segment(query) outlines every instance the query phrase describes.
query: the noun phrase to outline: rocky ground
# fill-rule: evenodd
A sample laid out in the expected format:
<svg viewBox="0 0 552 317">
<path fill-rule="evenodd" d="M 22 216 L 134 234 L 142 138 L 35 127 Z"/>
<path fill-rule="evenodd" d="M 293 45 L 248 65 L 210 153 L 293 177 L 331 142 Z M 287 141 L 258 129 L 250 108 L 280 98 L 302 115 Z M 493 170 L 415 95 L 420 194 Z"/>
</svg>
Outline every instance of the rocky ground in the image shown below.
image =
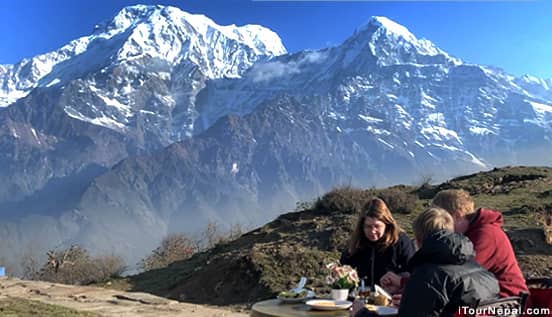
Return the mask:
<svg viewBox="0 0 552 317">
<path fill-rule="evenodd" d="M 135 292 L 131 293 L 87 286 L 73 286 L 35 281 L 26 281 L 8 278 L 0 279 L 0 315 L 24 317 L 29 316 L 65 316 L 92 317 L 102 316 L 135 317 L 167 317 L 171 316 L 194 317 L 247 317 L 247 314 L 193 304 L 188 304 L 155 296 L 150 294 Z"/>
</svg>

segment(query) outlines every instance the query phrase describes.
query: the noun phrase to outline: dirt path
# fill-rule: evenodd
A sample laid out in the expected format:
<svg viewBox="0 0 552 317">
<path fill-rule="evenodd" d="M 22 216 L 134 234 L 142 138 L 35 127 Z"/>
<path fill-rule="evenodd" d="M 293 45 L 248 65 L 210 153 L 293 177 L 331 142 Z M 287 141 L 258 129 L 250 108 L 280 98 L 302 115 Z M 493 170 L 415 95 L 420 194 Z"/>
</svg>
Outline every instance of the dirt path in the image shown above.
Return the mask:
<svg viewBox="0 0 552 317">
<path fill-rule="evenodd" d="M 182 303 L 148 294 L 117 291 L 85 286 L 71 286 L 46 282 L 29 281 L 1 278 L 0 283 L 0 300 L 12 297 L 38 301 L 49 304 L 62 306 L 85 312 L 92 312 L 102 316 L 115 316 L 128 317 L 132 316 L 157 317 L 179 316 L 186 317 L 247 317 L 247 314 L 234 312 L 192 304 Z"/>
</svg>

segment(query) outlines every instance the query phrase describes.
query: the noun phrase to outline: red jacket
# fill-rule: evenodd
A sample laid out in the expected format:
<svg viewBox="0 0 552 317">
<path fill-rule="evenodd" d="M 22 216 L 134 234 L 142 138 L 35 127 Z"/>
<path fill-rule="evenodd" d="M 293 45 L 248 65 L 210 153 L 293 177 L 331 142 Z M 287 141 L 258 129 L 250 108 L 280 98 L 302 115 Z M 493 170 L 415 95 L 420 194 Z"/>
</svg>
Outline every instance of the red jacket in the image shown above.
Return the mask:
<svg viewBox="0 0 552 317">
<path fill-rule="evenodd" d="M 528 291 L 524 277 L 518 264 L 510 241 L 507 235 L 502 229 L 503 218 L 501 213 L 493 210 L 485 209 L 479 209 L 478 214 L 474 220 L 470 225 L 465 235 L 472 241 L 476 252 L 475 261 L 495 275 L 499 283 L 501 297 L 514 296 L 519 296 L 520 292 L 524 291 Z"/>
</svg>

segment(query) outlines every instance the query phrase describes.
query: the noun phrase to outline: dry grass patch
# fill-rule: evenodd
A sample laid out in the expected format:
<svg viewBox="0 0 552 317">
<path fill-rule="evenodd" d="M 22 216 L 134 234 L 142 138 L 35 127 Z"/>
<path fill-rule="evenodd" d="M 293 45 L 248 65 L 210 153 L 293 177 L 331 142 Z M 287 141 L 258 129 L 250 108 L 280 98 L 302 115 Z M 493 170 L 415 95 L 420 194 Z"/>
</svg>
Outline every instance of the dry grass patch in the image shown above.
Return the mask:
<svg viewBox="0 0 552 317">
<path fill-rule="evenodd" d="M 87 312 L 81 312 L 60 306 L 47 304 L 36 301 L 16 298 L 9 298 L 0 300 L 0 316 L 7 317 L 33 317 L 37 316 L 44 317 L 99 317 L 99 315 Z"/>
</svg>

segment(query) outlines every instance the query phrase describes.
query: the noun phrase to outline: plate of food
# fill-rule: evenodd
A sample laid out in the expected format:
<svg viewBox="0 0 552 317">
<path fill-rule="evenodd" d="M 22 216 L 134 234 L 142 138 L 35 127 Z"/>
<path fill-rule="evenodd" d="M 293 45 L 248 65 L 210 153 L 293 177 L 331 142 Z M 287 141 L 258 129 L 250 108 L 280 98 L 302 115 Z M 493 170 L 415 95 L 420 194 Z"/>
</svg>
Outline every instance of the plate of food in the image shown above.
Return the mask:
<svg viewBox="0 0 552 317">
<path fill-rule="evenodd" d="M 315 297 L 315 293 L 314 292 L 309 290 L 304 289 L 297 292 L 294 290 L 287 291 L 283 291 L 278 294 L 277 299 L 284 303 L 299 303 L 304 301 L 308 299 L 311 299 Z"/>
<path fill-rule="evenodd" d="M 316 299 L 314 300 L 308 300 L 306 303 L 307 307 L 308 305 L 311 309 L 320 310 L 345 310 L 352 306 L 352 302 L 343 300 L 338 300 L 320 299 Z"/>
<path fill-rule="evenodd" d="M 397 315 L 398 313 L 398 309 L 397 307 L 385 306 L 366 304 L 365 303 L 365 308 L 370 311 L 374 312 L 378 315 L 382 316 L 393 315 Z"/>
<path fill-rule="evenodd" d="M 375 291 L 372 297 L 373 303 L 371 303 L 380 306 L 390 306 L 392 302 L 392 296 L 381 287 L 379 285 L 375 284 Z"/>
</svg>

